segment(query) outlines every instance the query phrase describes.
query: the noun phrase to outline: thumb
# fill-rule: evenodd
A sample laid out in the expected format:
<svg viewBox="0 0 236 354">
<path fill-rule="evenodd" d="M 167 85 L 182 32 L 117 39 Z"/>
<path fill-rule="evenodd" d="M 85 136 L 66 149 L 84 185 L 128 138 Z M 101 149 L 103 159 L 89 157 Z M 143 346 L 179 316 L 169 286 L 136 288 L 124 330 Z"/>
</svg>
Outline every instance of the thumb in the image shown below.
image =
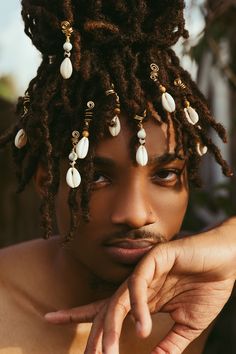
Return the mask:
<svg viewBox="0 0 236 354">
<path fill-rule="evenodd" d="M 104 304 L 105 304 L 106 300 L 102 300 L 100 301 L 94 302 L 90 304 L 82 306 L 64 310 L 60 310 L 53 312 L 47 313 L 44 317 L 47 322 L 54 324 L 59 324 L 80 323 L 85 323 L 92 322 L 95 317 L 98 313 Z"/>
</svg>

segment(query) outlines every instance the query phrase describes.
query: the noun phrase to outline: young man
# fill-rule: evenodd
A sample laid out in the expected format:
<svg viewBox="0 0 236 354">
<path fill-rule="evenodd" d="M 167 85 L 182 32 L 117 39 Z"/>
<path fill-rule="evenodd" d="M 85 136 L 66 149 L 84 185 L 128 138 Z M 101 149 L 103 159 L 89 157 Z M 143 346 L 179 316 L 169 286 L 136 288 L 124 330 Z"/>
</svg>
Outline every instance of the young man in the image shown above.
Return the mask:
<svg viewBox="0 0 236 354">
<path fill-rule="evenodd" d="M 189 184 L 198 182 L 197 171 L 201 157 L 208 150 L 213 153 L 225 174 L 230 176 L 231 171 L 206 132 L 211 125 L 225 141 L 225 130 L 211 116 L 205 101 L 188 74 L 181 67 L 175 54 L 169 47 L 181 36 L 188 36 L 184 26 L 182 1 L 165 2 L 121 1 L 52 2 L 23 0 L 23 16 L 27 33 L 42 54 L 43 59 L 36 77 L 30 83 L 27 93 L 18 103 L 19 120 L 10 133 L 0 139 L 0 145 L 14 141 L 14 155 L 18 169 L 21 190 L 34 175 L 36 187 L 42 199 L 41 214 L 45 238 L 51 237 L 54 205 L 60 237 L 53 237 L 47 242 L 39 240 L 2 250 L 0 255 L 1 289 L 1 325 L 0 346 L 4 353 L 84 353 L 91 324 L 71 324 L 67 327 L 50 325 L 43 316 L 49 312 L 88 304 L 111 296 L 123 281 L 129 277 L 141 258 L 159 246 L 167 245 L 180 230 L 188 202 Z M 173 326 L 173 319 L 167 314 L 158 313 L 153 316 L 153 329 L 149 338 L 136 340 L 133 319 L 128 316 L 120 342 L 120 353 L 148 353 Z M 215 317 L 229 297 L 232 289 L 235 275 L 226 269 L 223 276 L 208 295 L 212 294 L 218 299 L 215 308 L 189 341 L 201 333 Z M 185 353 L 202 353 L 209 329 L 187 348 Z M 175 281 L 171 290 L 165 295 L 172 299 L 182 283 Z M 203 267 L 200 271 L 204 279 L 200 288 L 206 291 L 206 274 Z M 196 282 L 191 282 L 191 300 L 196 292 Z M 210 262 L 211 270 L 218 262 L 218 255 L 214 252 L 214 262 Z M 101 352 L 95 347 L 91 348 L 90 342 L 87 352 Z M 150 328 L 140 331 L 143 338 L 150 332 Z M 179 270 L 172 280 L 186 273 Z M 228 253 L 224 252 L 224 262 L 228 262 Z M 201 297 L 199 312 L 205 303 Z M 236 255 L 232 247 L 231 260 Z M 194 254 L 199 242 L 192 249 Z M 229 249 L 226 241 L 223 249 Z"/>
<path fill-rule="evenodd" d="M 122 130 L 118 136 L 104 138 L 97 147 L 95 155 L 95 171 L 90 203 L 91 222 L 80 221 L 78 233 L 67 247 L 61 247 L 59 237 L 53 237 L 50 241 L 38 240 L 1 250 L 0 260 L 1 278 L 1 306 L 0 347 L 4 354 L 18 353 L 83 353 L 91 325 L 53 326 L 45 321 L 44 316 L 47 312 L 86 304 L 112 295 L 120 283 L 128 277 L 140 259 L 157 244 L 169 241 L 179 232 L 188 201 L 188 182 L 185 158 L 176 158 L 174 151 L 175 144 L 173 130 L 168 144 L 165 126 L 160 127 L 153 120 L 144 124 L 148 137 L 146 143 L 150 158 L 149 163 L 144 167 L 134 165 L 129 149 L 132 132 L 122 118 Z M 145 340 L 138 340 L 135 335 L 135 327 L 131 318 L 127 319 L 120 343 L 120 353 L 129 353 L 131 349 L 136 353 L 146 353 L 151 351 L 155 344 L 165 336 L 173 325 L 173 321 L 168 314 L 160 313 L 153 316 L 153 327 L 151 335 Z M 62 177 L 56 201 L 57 217 L 60 235 L 66 233 L 70 226 L 70 214 L 66 199 L 69 188 Z M 201 353 L 211 327 L 188 348 L 185 353 Z M 232 279 L 225 279 L 216 285 L 225 291 L 219 296 L 222 307 L 232 288 Z M 35 179 L 39 193 L 45 177 L 45 171 L 39 166 Z M 62 164 L 61 172 L 64 176 L 66 166 Z M 174 289 L 179 287 L 174 284 Z"/>
</svg>

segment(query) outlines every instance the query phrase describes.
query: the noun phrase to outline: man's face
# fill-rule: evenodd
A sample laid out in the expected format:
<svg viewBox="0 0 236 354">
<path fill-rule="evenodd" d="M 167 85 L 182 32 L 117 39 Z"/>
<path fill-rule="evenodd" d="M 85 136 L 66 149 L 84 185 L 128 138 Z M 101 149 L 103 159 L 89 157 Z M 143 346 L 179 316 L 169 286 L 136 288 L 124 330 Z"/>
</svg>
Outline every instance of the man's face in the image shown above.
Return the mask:
<svg viewBox="0 0 236 354">
<path fill-rule="evenodd" d="M 130 141 L 136 132 L 131 132 L 122 118 L 121 122 L 122 126 L 120 134 L 116 137 L 107 137 L 100 142 L 96 150 L 95 165 L 95 172 L 90 203 L 90 222 L 86 222 L 81 218 L 77 234 L 71 245 L 70 252 L 83 267 L 99 278 L 114 283 L 118 283 L 124 280 L 130 273 L 137 262 L 157 243 L 167 241 L 173 238 L 175 234 L 179 232 L 186 209 L 188 200 L 188 189 L 185 160 L 176 159 L 173 153 L 175 145 L 173 130 L 171 132 L 168 146 L 166 126 L 161 127 L 153 120 L 143 123 L 147 134 L 146 145 L 149 157 L 149 163 L 144 168 L 133 163 Z M 65 164 L 56 203 L 58 225 L 60 234 L 64 235 L 69 231 L 70 218 L 67 204 L 68 188 L 65 181 L 66 171 L 70 165 Z"/>
</svg>

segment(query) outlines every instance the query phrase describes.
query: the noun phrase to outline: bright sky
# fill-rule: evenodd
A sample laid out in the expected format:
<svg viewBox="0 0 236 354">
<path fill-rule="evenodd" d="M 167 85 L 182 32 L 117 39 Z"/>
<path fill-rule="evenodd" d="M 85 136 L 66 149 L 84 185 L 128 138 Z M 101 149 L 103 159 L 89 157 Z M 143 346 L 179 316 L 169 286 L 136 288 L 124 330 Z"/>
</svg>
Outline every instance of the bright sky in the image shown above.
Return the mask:
<svg viewBox="0 0 236 354">
<path fill-rule="evenodd" d="M 15 82 L 16 88 L 18 94 L 23 94 L 27 87 L 29 81 L 35 76 L 37 68 L 41 60 L 40 55 L 32 45 L 30 39 L 24 34 L 23 25 L 20 13 L 21 9 L 20 0 L 0 0 L 0 21 L 1 25 L 0 38 L 0 77 L 2 76 L 9 75 L 13 77 Z M 199 10 L 199 6 L 204 0 L 194 0 L 198 5 L 197 10 L 193 11 L 188 11 L 188 7 L 190 0 L 186 0 L 187 7 L 186 16 L 187 26 L 192 36 L 195 37 L 198 32 L 202 30 L 203 24 Z M 184 59 L 184 65 L 192 72 L 194 68 L 188 59 Z"/>
<path fill-rule="evenodd" d="M 32 45 L 31 42 L 25 34 L 20 12 L 21 11 L 20 0 L 0 0 L 0 21 L 1 25 L 0 38 L 0 77 L 7 75 L 13 76 L 18 94 L 22 94 L 25 90 L 29 81 L 35 76 L 37 68 L 41 60 L 40 55 Z"/>
</svg>

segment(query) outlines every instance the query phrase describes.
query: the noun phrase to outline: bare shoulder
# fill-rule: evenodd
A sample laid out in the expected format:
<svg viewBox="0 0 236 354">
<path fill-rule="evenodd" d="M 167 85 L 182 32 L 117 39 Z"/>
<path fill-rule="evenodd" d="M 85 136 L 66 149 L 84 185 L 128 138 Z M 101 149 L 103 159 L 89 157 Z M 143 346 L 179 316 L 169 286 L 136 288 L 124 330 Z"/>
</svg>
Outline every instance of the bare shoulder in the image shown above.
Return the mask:
<svg viewBox="0 0 236 354">
<path fill-rule="evenodd" d="M 24 283 L 25 286 L 30 285 L 30 278 L 36 276 L 39 269 L 42 273 L 42 268 L 47 267 L 50 252 L 52 252 L 52 241 L 46 241 L 42 239 L 38 239 L 7 247 L 0 250 L 0 279 L 3 288 L 14 284 L 16 286 Z"/>
<path fill-rule="evenodd" d="M 50 269 L 50 261 L 53 257 L 52 252 L 53 254 L 52 240 L 46 241 L 42 239 L 38 239 L 11 246 L 0 250 L 0 284 L 1 288 L 0 295 L 0 314 L 8 308 L 12 303 L 14 301 L 19 303 L 31 298 L 39 292 L 36 290 L 41 288 L 43 293 L 43 288 L 47 283 L 42 275 L 48 274 L 48 270 Z M 5 308 L 3 307 L 2 303 L 5 303 Z"/>
<path fill-rule="evenodd" d="M 36 240 L 8 247 L 0 250 L 0 353 L 8 354 L 37 353 L 31 348 L 42 348 L 37 344 L 39 333 L 45 333 L 44 327 L 43 314 L 48 311 L 47 292 L 48 283 L 47 278 L 50 263 L 48 261 L 53 252 L 52 241 L 39 240 Z M 52 351 L 46 351 L 48 354 Z"/>
</svg>

